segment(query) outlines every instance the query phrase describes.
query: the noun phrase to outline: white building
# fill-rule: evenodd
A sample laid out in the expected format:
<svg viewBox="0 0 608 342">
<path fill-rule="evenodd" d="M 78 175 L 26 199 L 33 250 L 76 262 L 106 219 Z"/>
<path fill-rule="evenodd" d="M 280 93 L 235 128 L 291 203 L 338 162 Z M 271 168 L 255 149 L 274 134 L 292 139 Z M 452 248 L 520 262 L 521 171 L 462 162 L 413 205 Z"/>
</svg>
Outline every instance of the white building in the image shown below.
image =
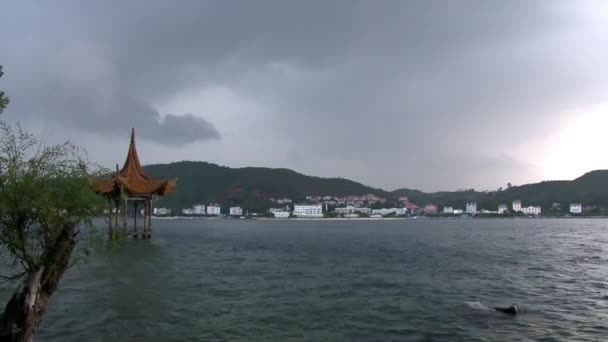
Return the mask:
<svg viewBox="0 0 608 342">
<path fill-rule="evenodd" d="M 371 215 L 377 215 L 386 216 L 393 213 L 397 214 L 397 208 L 383 208 L 381 209 L 374 209 L 371 211 Z"/>
<path fill-rule="evenodd" d="M 395 211 L 396 215 L 399 216 L 403 216 L 407 215 L 407 208 L 396 208 Z"/>
<path fill-rule="evenodd" d="M 231 216 L 242 216 L 243 212 L 243 210 L 242 208 L 237 206 L 238 207 L 230 207 L 230 208 L 229 212 Z"/>
<path fill-rule="evenodd" d="M 210 205 L 208 206 L 207 207 L 207 215 L 217 216 L 221 215 L 221 207 L 217 205 Z"/>
<path fill-rule="evenodd" d="M 453 212 L 453 214 L 459 215 L 464 213 L 465 212 L 461 209 L 454 209 Z"/>
<path fill-rule="evenodd" d="M 512 203 L 512 208 L 514 213 L 521 212 L 522 210 L 522 205 L 520 200 L 514 200 Z"/>
<path fill-rule="evenodd" d="M 194 215 L 204 215 L 205 213 L 205 209 L 206 209 L 205 205 L 197 204 L 193 206 L 192 211 Z"/>
<path fill-rule="evenodd" d="M 274 215 L 274 218 L 289 218 L 290 216 L 290 212 L 286 211 L 275 211 L 271 213 Z"/>
<path fill-rule="evenodd" d="M 466 208 L 465 209 L 466 213 L 470 214 L 474 214 L 477 213 L 477 203 L 473 202 L 471 202 L 466 204 Z"/>
<path fill-rule="evenodd" d="M 353 214 L 355 211 L 355 207 L 353 206 L 345 206 L 347 207 L 343 207 L 335 208 L 335 212 L 338 214 L 345 214 L 343 215 Z"/>
<path fill-rule="evenodd" d="M 505 204 L 500 204 L 498 207 L 498 212 L 499 214 L 503 214 L 507 212 L 508 210 L 508 206 Z"/>
<path fill-rule="evenodd" d="M 320 204 L 297 204 L 293 206 L 295 207 L 293 212 L 294 216 L 303 217 L 323 217 L 322 205 Z"/>
<path fill-rule="evenodd" d="M 167 216 L 171 215 L 172 211 L 171 209 L 167 208 L 154 208 L 153 212 L 155 216 Z"/>
<path fill-rule="evenodd" d="M 268 211 L 269 213 L 280 212 L 285 212 L 285 211 L 289 212 L 290 210 L 290 209 L 287 205 L 286 207 L 280 208 L 269 208 Z"/>
<path fill-rule="evenodd" d="M 453 207 L 444 207 L 443 209 L 443 213 L 446 214 L 454 214 L 454 210 Z"/>
<path fill-rule="evenodd" d="M 540 206 L 528 206 L 530 207 L 521 208 L 521 212 L 522 212 L 527 215 L 540 215 L 542 211 Z"/>
<path fill-rule="evenodd" d="M 195 214 L 194 213 L 193 209 L 189 208 L 183 208 L 182 211 L 182 215 L 186 216 L 190 216 Z"/>
<path fill-rule="evenodd" d="M 372 210 L 371 208 L 363 207 L 356 207 L 354 210 L 355 213 L 365 214 L 367 215 L 371 215 Z"/>
<path fill-rule="evenodd" d="M 581 214 L 582 212 L 582 204 L 570 204 L 570 213 L 575 214 Z"/>
</svg>

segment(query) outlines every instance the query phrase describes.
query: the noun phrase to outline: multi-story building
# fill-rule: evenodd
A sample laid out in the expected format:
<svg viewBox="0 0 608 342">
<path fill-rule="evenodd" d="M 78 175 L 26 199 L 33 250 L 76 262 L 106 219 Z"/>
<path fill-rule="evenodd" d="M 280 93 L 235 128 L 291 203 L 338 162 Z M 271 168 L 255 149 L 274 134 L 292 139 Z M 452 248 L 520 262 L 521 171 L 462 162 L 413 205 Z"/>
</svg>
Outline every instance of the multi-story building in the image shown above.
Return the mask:
<svg viewBox="0 0 608 342">
<path fill-rule="evenodd" d="M 395 208 L 395 212 L 397 216 L 403 216 L 407 215 L 407 209 L 405 208 Z"/>
<path fill-rule="evenodd" d="M 369 203 L 385 203 L 387 199 L 379 197 L 373 194 L 368 194 L 361 197 L 360 200 L 366 201 Z"/>
<path fill-rule="evenodd" d="M 454 212 L 454 211 L 453 207 L 444 207 L 443 209 L 443 213 L 446 214 L 453 214 Z"/>
<path fill-rule="evenodd" d="M 355 207 L 354 212 L 357 213 L 369 215 L 371 215 L 372 209 L 367 207 Z"/>
<path fill-rule="evenodd" d="M 343 207 L 335 208 L 335 212 L 338 214 L 342 214 L 346 215 L 349 214 L 353 214 L 355 211 L 355 207 L 353 206 L 345 206 L 347 207 Z"/>
<path fill-rule="evenodd" d="M 238 207 L 230 207 L 229 211 L 229 215 L 232 216 L 242 216 L 243 212 L 243 210 L 242 208 L 237 206 Z"/>
<path fill-rule="evenodd" d="M 335 208 L 335 212 L 338 214 L 350 215 L 351 214 L 357 213 L 369 215 L 373 212 L 371 208 L 364 207 L 346 206 L 347 207 L 343 207 Z"/>
<path fill-rule="evenodd" d="M 154 208 L 153 212 L 155 216 L 168 216 L 172 214 L 172 210 L 169 208 L 164 208 L 160 207 L 162 208 Z"/>
<path fill-rule="evenodd" d="M 503 214 L 507 212 L 508 210 L 508 206 L 505 204 L 500 204 L 498 207 L 498 212 L 499 214 Z"/>
<path fill-rule="evenodd" d="M 438 209 L 436 205 L 433 204 L 429 204 L 425 206 L 424 209 L 425 214 L 436 214 L 438 213 Z"/>
<path fill-rule="evenodd" d="M 192 210 L 194 215 L 204 215 L 206 211 L 206 209 L 205 205 L 197 204 L 193 206 Z"/>
<path fill-rule="evenodd" d="M 268 211 L 269 213 L 280 212 L 289 212 L 290 210 L 290 209 L 287 205 L 286 207 L 276 208 L 269 208 Z"/>
<path fill-rule="evenodd" d="M 381 209 L 374 209 L 371 211 L 371 215 L 378 215 L 385 216 L 391 214 L 397 214 L 397 208 L 383 208 Z"/>
<path fill-rule="evenodd" d="M 221 207 L 218 205 L 211 205 L 207 206 L 207 215 L 213 216 L 217 216 L 221 215 Z"/>
<path fill-rule="evenodd" d="M 274 211 L 272 213 L 275 219 L 276 218 L 289 218 L 290 216 L 290 212 L 288 211 Z"/>
<path fill-rule="evenodd" d="M 581 214 L 582 212 L 582 204 L 570 204 L 570 213 L 573 214 Z"/>
<path fill-rule="evenodd" d="M 413 213 L 417 212 L 419 209 L 419 208 L 416 204 L 408 202 L 406 203 L 405 204 L 405 208 L 409 211 L 407 212 Z"/>
<path fill-rule="evenodd" d="M 474 202 L 470 202 L 466 204 L 465 210 L 467 214 L 473 214 L 477 213 L 477 203 Z"/>
<path fill-rule="evenodd" d="M 530 207 L 525 207 L 520 210 L 523 213 L 527 215 L 540 215 L 542 211 L 540 206 L 528 206 Z"/>
<path fill-rule="evenodd" d="M 294 209 L 293 213 L 295 216 L 302 217 L 323 217 L 323 213 L 322 206 L 321 204 L 296 204 L 295 206 L 294 204 Z"/>
<path fill-rule="evenodd" d="M 522 210 L 522 204 L 520 200 L 514 200 L 512 203 L 512 208 L 514 213 L 521 212 Z"/>
</svg>

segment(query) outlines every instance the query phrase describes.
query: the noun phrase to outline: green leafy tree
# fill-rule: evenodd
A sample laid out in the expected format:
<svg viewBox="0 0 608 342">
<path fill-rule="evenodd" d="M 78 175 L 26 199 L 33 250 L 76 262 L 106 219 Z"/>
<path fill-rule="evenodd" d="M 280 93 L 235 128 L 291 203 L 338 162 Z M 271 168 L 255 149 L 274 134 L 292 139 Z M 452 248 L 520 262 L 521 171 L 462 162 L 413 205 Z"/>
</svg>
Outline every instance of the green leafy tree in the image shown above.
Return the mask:
<svg viewBox="0 0 608 342">
<path fill-rule="evenodd" d="M 2 113 L 4 109 L 9 102 L 9 98 L 5 95 L 4 91 L 0 90 L 0 113 Z M 0 79 L 3 75 L 2 67 L 0 64 Z"/>
<path fill-rule="evenodd" d="M 69 143 L 53 146 L 44 145 L 19 125 L 13 126 L 0 121 L 0 245 L 1 261 L 9 263 L 10 274 L 1 275 L 4 280 L 15 282 L 17 287 L 0 317 L 0 341 L 30 341 L 41 322 L 49 301 L 65 272 L 81 255 L 74 252 L 77 243 L 89 235 L 92 220 L 99 199 L 89 187 L 89 175 L 78 148 Z"/>
</svg>

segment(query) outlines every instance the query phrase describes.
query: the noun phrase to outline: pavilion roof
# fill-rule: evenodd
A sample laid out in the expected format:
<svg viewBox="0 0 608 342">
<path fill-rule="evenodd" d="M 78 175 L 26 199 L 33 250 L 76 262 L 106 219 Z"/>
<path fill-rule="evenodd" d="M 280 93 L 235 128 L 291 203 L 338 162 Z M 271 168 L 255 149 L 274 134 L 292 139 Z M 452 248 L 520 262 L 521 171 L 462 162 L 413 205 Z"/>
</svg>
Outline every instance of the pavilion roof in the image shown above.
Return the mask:
<svg viewBox="0 0 608 342">
<path fill-rule="evenodd" d="M 151 195 L 157 195 L 164 196 L 176 189 L 176 179 L 172 179 L 158 178 L 145 174 L 139 160 L 135 142 L 135 133 L 133 128 L 132 130 L 130 144 L 126 160 L 122 168 L 115 173 L 95 178 L 91 180 L 91 186 L 95 192 L 104 195 L 116 195 L 120 193 L 121 189 L 129 195 L 138 195 L 142 196 Z"/>
</svg>

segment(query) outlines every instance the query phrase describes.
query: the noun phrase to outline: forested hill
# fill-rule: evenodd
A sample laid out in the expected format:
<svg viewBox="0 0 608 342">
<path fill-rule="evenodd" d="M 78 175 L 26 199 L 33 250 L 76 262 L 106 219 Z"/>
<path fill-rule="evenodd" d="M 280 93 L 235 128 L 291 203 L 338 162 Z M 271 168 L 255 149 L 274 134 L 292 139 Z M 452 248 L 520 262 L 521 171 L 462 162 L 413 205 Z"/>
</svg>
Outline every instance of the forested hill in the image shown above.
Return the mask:
<svg viewBox="0 0 608 342">
<path fill-rule="evenodd" d="M 596 170 L 588 173 L 574 180 L 568 181 L 547 181 L 519 186 L 515 186 L 499 191 L 487 191 L 481 192 L 475 191 L 445 192 L 426 193 L 415 190 L 402 189 L 391 192 L 396 196 L 408 196 L 412 202 L 421 203 L 433 203 L 441 205 L 463 208 L 468 201 L 478 202 L 478 209 L 485 208 L 491 210 L 496 210 L 497 206 L 502 203 L 510 205 L 512 201 L 518 199 L 522 201 L 524 206 L 535 205 L 540 205 L 545 209 L 551 207 L 553 203 L 560 203 L 564 210 L 571 203 L 581 203 L 586 206 L 596 206 L 608 209 L 608 170 Z"/>
<path fill-rule="evenodd" d="M 230 168 L 204 162 L 183 161 L 169 164 L 148 165 L 144 167 L 145 172 L 157 176 L 178 178 L 177 190 L 158 203 L 175 209 L 186 208 L 198 203 L 206 204 L 214 202 L 220 203 L 225 206 L 234 205 L 239 205 L 252 210 L 264 210 L 273 204 L 267 200 L 272 197 L 277 198 L 287 197 L 296 200 L 301 200 L 310 195 L 323 195 L 344 196 L 354 194 L 360 195 L 372 193 L 382 197 L 390 197 L 389 193 L 383 190 L 372 188 L 350 180 L 339 178 L 325 178 L 308 176 L 286 169 L 258 168 L 259 167 Z"/>
<path fill-rule="evenodd" d="M 512 199 L 520 199 L 524 201 L 524 205 L 539 204 L 544 208 L 548 208 L 552 203 L 557 202 L 563 205 L 573 203 L 581 203 L 586 206 L 596 206 L 604 208 L 608 208 L 608 170 L 596 170 L 588 173 L 572 181 L 550 181 L 513 187 L 504 191 L 487 194 L 483 199 L 482 203 L 492 205 L 508 201 Z"/>
<path fill-rule="evenodd" d="M 424 193 L 417 190 L 401 189 L 390 192 L 380 189 L 369 187 L 357 182 L 341 178 L 327 178 L 308 176 L 286 169 L 259 168 L 255 167 L 231 168 L 204 162 L 181 161 L 176 163 L 148 165 L 144 167 L 146 173 L 158 176 L 178 178 L 178 186 L 176 191 L 160 201 L 159 205 L 167 206 L 176 210 L 189 207 L 196 203 L 208 204 L 214 202 L 220 203 L 224 206 L 240 205 L 251 210 L 264 210 L 273 204 L 267 199 L 287 197 L 299 201 L 310 195 L 326 195 L 339 196 L 373 194 L 392 200 L 402 196 L 408 196 L 412 202 L 422 205 L 430 203 L 464 208 L 467 201 L 476 201 L 479 207 L 495 210 L 499 203 L 509 204 L 516 199 L 522 200 L 524 205 L 540 205 L 546 208 L 556 201 L 565 206 L 570 203 L 580 203 L 608 208 L 608 170 L 592 171 L 572 181 L 550 181 L 513 187 L 500 191 L 483 192 L 470 190 L 466 191 Z"/>
</svg>

